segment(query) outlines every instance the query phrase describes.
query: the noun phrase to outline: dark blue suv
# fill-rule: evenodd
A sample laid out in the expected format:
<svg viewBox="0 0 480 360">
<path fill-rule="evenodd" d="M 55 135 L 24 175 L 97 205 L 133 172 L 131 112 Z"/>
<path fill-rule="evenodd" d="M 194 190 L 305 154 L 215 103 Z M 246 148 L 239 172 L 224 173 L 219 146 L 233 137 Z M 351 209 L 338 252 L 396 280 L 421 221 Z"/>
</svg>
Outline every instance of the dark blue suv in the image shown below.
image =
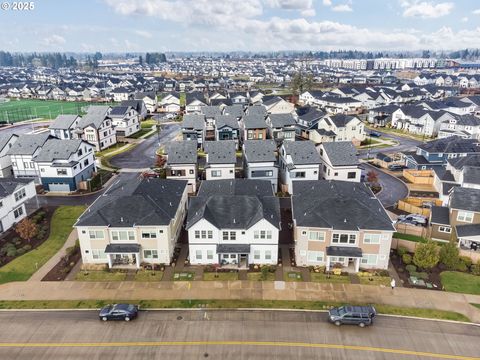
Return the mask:
<svg viewBox="0 0 480 360">
<path fill-rule="evenodd" d="M 129 321 L 137 317 L 139 309 L 137 305 L 127 304 L 114 304 L 105 306 L 100 310 L 99 317 L 102 321 L 113 320 L 120 320 Z"/>
<path fill-rule="evenodd" d="M 349 305 L 329 309 L 329 315 L 328 320 L 338 326 L 345 324 L 357 325 L 363 327 L 373 324 L 373 319 L 376 315 L 376 309 L 372 306 L 347 306 Z"/>
</svg>

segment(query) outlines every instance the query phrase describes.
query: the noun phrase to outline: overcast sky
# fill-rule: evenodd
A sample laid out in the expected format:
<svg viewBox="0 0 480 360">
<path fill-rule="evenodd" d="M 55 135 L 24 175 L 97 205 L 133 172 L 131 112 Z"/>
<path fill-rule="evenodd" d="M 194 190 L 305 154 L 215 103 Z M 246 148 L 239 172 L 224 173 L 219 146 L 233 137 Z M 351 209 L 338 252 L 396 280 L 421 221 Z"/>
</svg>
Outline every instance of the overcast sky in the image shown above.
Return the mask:
<svg viewBox="0 0 480 360">
<path fill-rule="evenodd" d="M 104 52 L 149 51 L 225 51 L 244 50 L 248 51 L 356 49 L 363 50 L 415 50 L 420 49 L 447 50 L 480 47 L 480 0 L 253 0 L 33 0 L 36 6 L 33 11 L 0 10 L 0 49 L 11 51 L 68 51 L 83 52 L 100 51 Z"/>
</svg>

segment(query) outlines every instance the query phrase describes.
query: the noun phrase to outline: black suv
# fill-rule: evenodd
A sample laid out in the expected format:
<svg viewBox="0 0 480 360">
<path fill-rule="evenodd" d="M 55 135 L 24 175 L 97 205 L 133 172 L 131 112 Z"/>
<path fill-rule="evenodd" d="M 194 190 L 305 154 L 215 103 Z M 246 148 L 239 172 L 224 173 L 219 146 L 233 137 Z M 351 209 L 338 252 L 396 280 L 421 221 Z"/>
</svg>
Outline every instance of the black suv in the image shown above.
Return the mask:
<svg viewBox="0 0 480 360">
<path fill-rule="evenodd" d="M 127 304 L 114 304 L 105 306 L 101 309 L 99 314 L 99 318 L 104 321 L 111 320 L 120 320 L 129 321 L 137 317 L 139 309 L 137 305 Z"/>
<path fill-rule="evenodd" d="M 376 309 L 372 306 L 347 306 L 349 305 L 329 309 L 329 315 L 328 320 L 338 326 L 345 324 L 360 325 L 358 326 L 362 327 L 373 324 L 373 319 L 376 314 Z"/>
</svg>

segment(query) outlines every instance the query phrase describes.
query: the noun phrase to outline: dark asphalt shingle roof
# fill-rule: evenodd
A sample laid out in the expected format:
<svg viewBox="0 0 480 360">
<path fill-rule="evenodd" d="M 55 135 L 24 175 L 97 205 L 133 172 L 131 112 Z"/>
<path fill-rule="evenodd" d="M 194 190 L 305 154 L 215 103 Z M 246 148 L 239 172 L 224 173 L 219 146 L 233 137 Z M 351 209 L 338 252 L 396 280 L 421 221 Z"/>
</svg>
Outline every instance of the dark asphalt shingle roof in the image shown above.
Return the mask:
<svg viewBox="0 0 480 360">
<path fill-rule="evenodd" d="M 220 141 L 209 141 L 205 142 L 204 147 L 207 154 L 207 164 L 236 164 L 236 142 L 233 140 L 222 140 Z"/>
<path fill-rule="evenodd" d="M 292 114 L 271 114 L 267 117 L 269 117 L 273 128 L 282 128 L 286 126 L 292 126 L 296 124 L 296 122 Z"/>
<path fill-rule="evenodd" d="M 238 121 L 236 117 L 232 115 L 219 115 L 215 117 L 215 124 L 217 129 L 220 129 L 224 127 L 229 127 L 233 129 L 239 129 L 239 126 Z"/>
<path fill-rule="evenodd" d="M 450 225 L 449 214 L 449 207 L 433 206 L 431 209 L 431 223 L 443 225 Z"/>
<path fill-rule="evenodd" d="M 469 184 L 480 184 L 480 167 L 475 167 L 467 166 L 463 168 L 463 182 Z"/>
<path fill-rule="evenodd" d="M 259 115 L 257 114 L 253 115 L 249 113 L 249 114 L 244 116 L 243 118 L 244 126 L 245 124 L 245 129 L 263 129 L 267 128 L 267 125 L 265 119 L 263 115 Z"/>
<path fill-rule="evenodd" d="M 457 225 L 456 228 L 456 233 L 458 237 L 480 236 L 480 224 L 470 224 L 468 225 Z"/>
<path fill-rule="evenodd" d="M 475 212 L 480 212 L 480 189 L 468 188 L 459 187 L 455 187 L 452 192 L 450 200 L 450 208 Z"/>
<path fill-rule="evenodd" d="M 77 119 L 80 119 L 80 116 L 76 115 L 58 115 L 56 119 L 54 121 L 49 127 L 51 129 L 56 129 L 67 130 L 71 128 L 74 123 Z"/>
<path fill-rule="evenodd" d="M 323 147 L 330 161 L 333 166 L 339 166 L 356 165 L 359 163 L 356 154 L 357 150 L 351 141 L 342 141 L 340 142 L 327 142 L 323 143 Z"/>
<path fill-rule="evenodd" d="M 245 156 L 248 163 L 261 162 L 276 162 L 276 154 L 277 148 L 274 140 L 245 140 L 243 145 L 244 149 Z"/>
<path fill-rule="evenodd" d="M 167 155 L 167 164 L 197 164 L 197 142 L 192 140 L 187 140 L 185 141 L 176 141 L 172 142 L 165 147 L 165 151 Z"/>
<path fill-rule="evenodd" d="M 182 128 L 185 128 L 199 130 L 203 130 L 205 127 L 205 115 L 201 114 L 185 114 L 183 117 Z"/>
<path fill-rule="evenodd" d="M 47 131 L 46 133 L 34 134 L 22 134 L 16 142 L 15 142 L 7 153 L 9 155 L 33 155 L 38 148 L 43 146 L 47 140 L 52 137 L 50 135 Z"/>
<path fill-rule="evenodd" d="M 63 140 L 55 139 L 49 139 L 44 145 L 40 151 L 36 157 L 35 155 L 34 161 L 39 162 L 52 162 L 56 160 L 68 160 L 72 154 L 77 152 L 82 143 L 87 143 L 80 139 L 67 139 Z"/>
<path fill-rule="evenodd" d="M 464 139 L 457 136 L 452 136 L 447 138 L 437 139 L 417 146 L 417 147 L 430 153 L 476 153 L 480 152 L 480 147 L 478 144 L 478 140 L 472 139 Z"/>
<path fill-rule="evenodd" d="M 392 221 L 379 201 L 365 184 L 339 181 L 311 180 L 313 181 L 293 181 L 292 214 L 297 226 L 308 227 L 331 228 L 335 230 L 346 230 L 356 231 L 360 229 L 395 231 Z"/>
<path fill-rule="evenodd" d="M 290 141 L 288 142 L 284 142 L 282 146 L 284 147 L 286 154 L 291 156 L 294 165 L 320 164 L 321 160 L 313 142 L 309 141 Z"/>
<path fill-rule="evenodd" d="M 91 126 L 95 128 L 99 128 L 108 115 L 109 109 L 110 111 L 110 106 L 106 106 L 92 105 L 87 109 L 87 114 L 82 117 L 78 123 L 78 127 L 82 129 L 87 128 L 85 127 Z"/>
<path fill-rule="evenodd" d="M 11 194 L 12 194 L 18 189 L 33 181 L 33 179 L 11 178 L 0 178 L 0 198 L 3 198 Z"/>
</svg>

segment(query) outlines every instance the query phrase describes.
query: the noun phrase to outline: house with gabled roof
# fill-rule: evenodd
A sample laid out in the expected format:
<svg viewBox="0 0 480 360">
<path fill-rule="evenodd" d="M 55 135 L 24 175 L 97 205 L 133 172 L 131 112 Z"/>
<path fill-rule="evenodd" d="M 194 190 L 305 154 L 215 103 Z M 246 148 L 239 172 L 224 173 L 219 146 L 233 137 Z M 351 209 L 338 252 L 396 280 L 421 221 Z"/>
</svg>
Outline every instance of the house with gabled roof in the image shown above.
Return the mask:
<svg viewBox="0 0 480 360">
<path fill-rule="evenodd" d="M 7 178 L 15 176 L 12 167 L 11 157 L 8 153 L 10 149 L 13 145 L 18 139 L 20 135 L 12 134 L 5 134 L 0 134 L 0 178 Z"/>
<path fill-rule="evenodd" d="M 327 115 L 318 121 L 315 131 L 312 128 L 309 132 L 310 140 L 317 144 L 322 142 L 333 141 L 350 141 L 354 143 L 354 145 L 360 145 L 361 142 L 365 140 L 366 136 L 363 123 L 355 116 L 340 114 L 335 115 Z"/>
<path fill-rule="evenodd" d="M 267 125 L 264 116 L 259 114 L 253 114 L 249 113 L 249 114 L 243 116 L 240 122 L 240 126 L 242 130 L 242 137 L 243 141 L 248 140 L 263 140 L 267 138 Z"/>
<path fill-rule="evenodd" d="M 206 154 L 206 162 L 204 172 L 205 179 L 210 180 L 231 179 L 235 178 L 236 153 L 237 143 L 233 140 L 226 140 L 222 141 L 205 141 L 204 150 Z"/>
<path fill-rule="evenodd" d="M 237 119 L 232 115 L 220 115 L 215 117 L 215 141 L 224 140 L 234 140 L 238 149 L 239 144 L 240 132 L 240 127 Z"/>
<path fill-rule="evenodd" d="M 76 138 L 80 138 L 94 145 L 97 151 L 101 151 L 116 144 L 116 135 L 112 120 L 109 116 L 111 110 L 111 106 L 99 106 L 95 105 L 88 108 L 87 113 L 78 121 L 77 128 L 74 132 Z"/>
<path fill-rule="evenodd" d="M 182 121 L 181 128 L 184 141 L 188 141 L 193 140 L 195 141 L 198 147 L 202 148 L 205 140 L 205 116 L 201 114 L 185 114 Z"/>
<path fill-rule="evenodd" d="M 271 182 L 274 193 L 278 192 L 278 175 L 277 152 L 277 147 L 274 140 L 268 139 L 270 140 L 246 140 L 243 144 L 243 156 L 244 174 L 245 178 L 256 180 L 267 180 Z"/>
<path fill-rule="evenodd" d="M 267 100 L 263 99 L 263 106 L 265 107 L 268 114 L 290 114 L 294 113 L 295 108 L 294 104 L 289 102 L 278 96 L 273 97 Z"/>
<path fill-rule="evenodd" d="M 77 128 L 78 123 L 82 118 L 78 115 L 58 115 L 51 125 L 49 126 L 50 134 L 60 139 L 73 139 L 74 137 L 73 131 Z"/>
<path fill-rule="evenodd" d="M 190 141 L 173 141 L 165 146 L 165 154 L 167 157 L 166 168 L 166 179 L 173 179 L 188 180 L 188 193 L 195 193 L 197 189 L 198 166 L 197 165 L 198 160 L 197 145 L 195 140 Z"/>
<path fill-rule="evenodd" d="M 295 141 L 295 131 L 296 123 L 295 119 L 291 113 L 280 113 L 278 114 L 269 114 L 266 119 L 266 121 L 268 128 L 269 137 L 279 142 L 286 141 Z"/>
<path fill-rule="evenodd" d="M 395 229 L 390 218 L 380 202 L 365 183 L 318 180 L 316 181 L 297 181 L 293 182 L 292 209 L 293 226 L 295 245 L 295 256 L 296 264 L 300 266 L 325 266 L 327 271 L 340 267 L 342 271 L 357 272 L 361 269 L 388 269 L 388 264 L 392 238 Z"/>
<path fill-rule="evenodd" d="M 232 179 L 228 180 L 203 181 L 199 189 L 198 196 L 190 198 L 186 229 L 188 230 L 190 264 L 216 264 L 243 268 L 247 268 L 251 264 L 265 264 L 276 265 L 278 260 L 278 243 L 281 224 L 279 199 L 274 195 L 269 181 L 244 179 Z"/>
<path fill-rule="evenodd" d="M 140 117 L 138 113 L 135 109 L 130 106 L 116 106 L 111 109 L 109 114 L 115 129 L 116 137 L 127 137 L 132 135 L 140 131 Z"/>
<path fill-rule="evenodd" d="M 338 142 L 328 142 L 322 143 L 317 146 L 321 161 L 320 168 L 320 179 L 327 180 L 335 180 L 357 182 L 361 182 L 361 173 L 360 164 L 356 155 L 357 151 L 352 142 L 346 141 L 340 141 Z"/>
<path fill-rule="evenodd" d="M 12 227 L 34 211 L 38 209 L 39 205 L 38 204 L 36 190 L 34 181 L 31 179 L 25 179 L 1 178 L 0 183 L 0 233 L 3 233 Z"/>
<path fill-rule="evenodd" d="M 480 249 L 480 189 L 459 187 L 455 187 L 451 192 L 448 206 L 450 210 L 450 225 L 452 228 L 452 235 L 454 239 L 457 239 L 459 247 L 466 249 Z"/>
</svg>

